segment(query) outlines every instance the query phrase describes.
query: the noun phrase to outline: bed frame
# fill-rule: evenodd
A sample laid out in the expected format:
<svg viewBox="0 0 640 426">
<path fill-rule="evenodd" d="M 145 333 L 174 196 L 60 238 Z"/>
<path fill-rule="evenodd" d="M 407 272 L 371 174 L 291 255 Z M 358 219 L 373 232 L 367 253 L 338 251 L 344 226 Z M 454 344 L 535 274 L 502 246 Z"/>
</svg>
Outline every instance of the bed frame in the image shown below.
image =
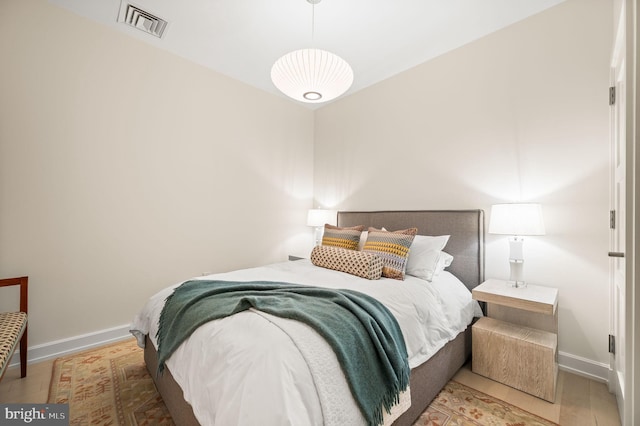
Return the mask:
<svg viewBox="0 0 640 426">
<path fill-rule="evenodd" d="M 425 210 L 415 211 L 338 212 L 337 224 L 342 227 L 362 225 L 380 228 L 384 227 L 389 231 L 417 227 L 419 235 L 451 235 L 444 251 L 454 256 L 454 261 L 448 270 L 455 275 L 471 290 L 484 281 L 484 212 L 480 210 Z M 410 386 L 411 390 L 411 407 L 394 422 L 394 426 L 411 426 L 442 388 L 467 360 L 471 351 L 471 327 L 468 327 L 426 362 L 411 370 Z M 155 384 L 174 420 L 175 424 L 188 426 L 199 425 L 190 406 L 184 399 L 182 391 L 167 367 L 161 376 L 157 376 L 157 351 L 147 336 L 144 354 L 147 367 Z"/>
</svg>

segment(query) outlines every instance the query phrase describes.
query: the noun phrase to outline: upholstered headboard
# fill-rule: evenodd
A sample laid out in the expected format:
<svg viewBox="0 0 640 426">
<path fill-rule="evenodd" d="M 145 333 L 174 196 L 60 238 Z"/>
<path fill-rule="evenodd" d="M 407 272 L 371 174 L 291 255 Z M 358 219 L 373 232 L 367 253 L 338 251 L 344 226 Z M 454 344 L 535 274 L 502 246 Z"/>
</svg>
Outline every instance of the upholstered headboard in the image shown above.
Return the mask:
<svg viewBox="0 0 640 426">
<path fill-rule="evenodd" d="M 390 211 L 358 212 L 342 211 L 338 212 L 337 225 L 343 227 L 362 225 L 368 227 L 385 228 L 390 231 L 418 227 L 418 235 L 450 235 L 450 238 L 444 250 L 454 256 L 454 261 L 448 270 L 462 281 L 470 290 L 484 281 L 484 210 L 425 210 L 423 211 Z"/>
</svg>

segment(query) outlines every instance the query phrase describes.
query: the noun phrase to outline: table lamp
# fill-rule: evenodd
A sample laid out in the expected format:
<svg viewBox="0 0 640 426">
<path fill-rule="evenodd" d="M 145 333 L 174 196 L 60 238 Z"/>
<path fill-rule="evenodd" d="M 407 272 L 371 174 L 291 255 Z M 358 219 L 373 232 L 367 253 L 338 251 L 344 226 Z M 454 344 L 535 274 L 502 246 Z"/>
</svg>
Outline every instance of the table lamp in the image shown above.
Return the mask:
<svg viewBox="0 0 640 426">
<path fill-rule="evenodd" d="M 317 208 L 319 209 L 312 209 L 308 211 L 307 221 L 307 225 L 315 228 L 315 241 L 316 245 L 320 245 L 321 243 L 325 224 L 335 225 L 336 222 L 337 212 L 336 210 L 331 210 L 323 209 Z"/>
<path fill-rule="evenodd" d="M 489 234 L 510 235 L 509 241 L 510 253 L 509 257 L 510 269 L 510 284 L 515 287 L 522 287 L 526 286 L 523 275 L 523 267 L 524 263 L 523 252 L 523 236 L 544 235 L 545 231 L 541 205 L 536 203 L 510 203 L 492 205 L 489 228 Z"/>
</svg>

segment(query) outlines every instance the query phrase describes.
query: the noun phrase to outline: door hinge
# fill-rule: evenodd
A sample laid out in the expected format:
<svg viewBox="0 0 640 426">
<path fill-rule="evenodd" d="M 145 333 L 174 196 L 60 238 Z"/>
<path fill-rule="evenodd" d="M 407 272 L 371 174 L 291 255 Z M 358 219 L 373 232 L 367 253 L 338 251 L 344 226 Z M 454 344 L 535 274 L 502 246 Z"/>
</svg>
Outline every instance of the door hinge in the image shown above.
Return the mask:
<svg viewBox="0 0 640 426">
<path fill-rule="evenodd" d="M 609 335 L 609 353 L 616 355 L 615 354 L 615 336 L 611 335 Z"/>
<path fill-rule="evenodd" d="M 614 210 L 610 210 L 610 229 L 616 229 L 616 211 Z"/>
<path fill-rule="evenodd" d="M 615 104 L 616 96 L 616 91 L 615 86 L 613 86 L 609 88 L 609 105 L 613 105 Z"/>
</svg>

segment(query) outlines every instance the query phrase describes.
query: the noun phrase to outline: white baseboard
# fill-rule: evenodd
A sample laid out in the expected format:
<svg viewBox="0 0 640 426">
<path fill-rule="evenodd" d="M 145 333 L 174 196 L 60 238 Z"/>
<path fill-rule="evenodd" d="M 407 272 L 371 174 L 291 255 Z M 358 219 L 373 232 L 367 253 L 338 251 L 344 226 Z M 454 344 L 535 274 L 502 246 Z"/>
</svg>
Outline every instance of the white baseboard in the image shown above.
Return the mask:
<svg viewBox="0 0 640 426">
<path fill-rule="evenodd" d="M 127 338 L 131 338 L 133 335 L 129 332 L 130 324 L 120 326 L 86 334 L 33 346 L 28 348 L 28 364 L 35 363 L 55 358 L 79 351 L 123 340 Z M 19 350 L 16 350 L 10 362 L 9 367 L 19 366 Z"/>
<path fill-rule="evenodd" d="M 34 363 L 47 360 L 83 350 L 122 340 L 133 337 L 129 331 L 130 324 L 112 328 L 34 346 L 28 348 L 28 363 Z M 560 351 L 558 355 L 559 368 L 566 371 L 604 383 L 608 383 L 609 373 L 609 365 Z M 19 351 L 15 352 L 9 367 L 19 366 Z"/>
<path fill-rule="evenodd" d="M 559 351 L 558 356 L 559 369 L 604 383 L 608 383 L 609 379 L 609 371 L 610 367 L 607 363 L 602 363 L 574 355 Z"/>
</svg>

